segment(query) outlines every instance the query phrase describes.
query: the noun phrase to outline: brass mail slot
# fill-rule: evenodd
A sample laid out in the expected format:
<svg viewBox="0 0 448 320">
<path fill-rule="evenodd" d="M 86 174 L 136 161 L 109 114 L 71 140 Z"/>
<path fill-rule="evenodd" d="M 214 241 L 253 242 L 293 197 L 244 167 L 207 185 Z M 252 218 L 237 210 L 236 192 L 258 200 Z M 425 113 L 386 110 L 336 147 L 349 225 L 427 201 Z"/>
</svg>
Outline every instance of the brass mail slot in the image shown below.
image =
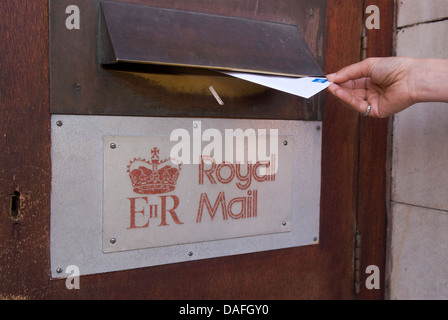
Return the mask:
<svg viewBox="0 0 448 320">
<path fill-rule="evenodd" d="M 124 3 L 102 2 L 101 7 L 104 18 L 103 45 L 104 58 L 101 63 L 106 66 L 112 64 L 146 64 L 203 68 L 233 71 L 238 71 L 277 75 L 296 76 L 322 76 L 323 72 L 310 51 L 297 26 L 284 24 L 231 17 L 129 4 Z M 135 65 L 133 70 L 139 70 Z"/>
<path fill-rule="evenodd" d="M 323 76 L 326 0 L 281 0 L 263 3 L 256 7 L 256 14 L 249 10 L 252 2 L 248 0 L 209 1 L 195 0 L 169 0 L 161 2 L 156 0 L 122 0 L 118 1 L 76 0 L 81 16 L 80 30 L 70 30 L 65 27 L 66 7 L 72 4 L 69 0 L 50 0 L 50 111 L 55 114 L 141 116 L 228 118 L 307 120 L 321 120 L 323 95 L 319 94 L 308 100 L 222 74 L 216 70 L 227 70 L 279 75 L 298 76 L 306 75 Z M 210 87 L 222 98 L 224 105 L 219 105 Z"/>
</svg>

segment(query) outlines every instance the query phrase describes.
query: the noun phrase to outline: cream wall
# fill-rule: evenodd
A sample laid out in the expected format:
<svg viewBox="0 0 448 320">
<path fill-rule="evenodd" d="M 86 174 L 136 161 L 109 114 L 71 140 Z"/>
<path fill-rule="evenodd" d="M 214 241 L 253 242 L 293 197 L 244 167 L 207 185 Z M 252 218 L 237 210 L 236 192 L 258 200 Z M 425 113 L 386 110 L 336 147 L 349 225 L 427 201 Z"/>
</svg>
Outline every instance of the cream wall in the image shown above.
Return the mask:
<svg viewBox="0 0 448 320">
<path fill-rule="evenodd" d="M 393 117 L 392 143 L 391 204 L 389 218 L 389 242 L 387 276 L 387 298 L 392 299 L 448 299 L 448 103 L 422 103 L 412 107 Z M 396 56 L 448 58 L 448 0 L 397 0 L 397 17 Z"/>
</svg>

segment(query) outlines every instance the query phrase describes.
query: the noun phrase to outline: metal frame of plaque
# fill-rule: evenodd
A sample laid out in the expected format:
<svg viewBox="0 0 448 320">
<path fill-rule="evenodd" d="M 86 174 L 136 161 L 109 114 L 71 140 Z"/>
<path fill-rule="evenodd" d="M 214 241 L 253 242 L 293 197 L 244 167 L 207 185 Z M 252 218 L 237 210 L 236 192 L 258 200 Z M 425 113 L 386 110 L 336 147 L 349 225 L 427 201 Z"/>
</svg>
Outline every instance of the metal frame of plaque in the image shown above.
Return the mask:
<svg viewBox="0 0 448 320">
<path fill-rule="evenodd" d="M 73 265 L 78 267 L 81 275 L 100 273 L 300 246 L 317 244 L 319 236 L 320 189 L 321 181 L 321 121 L 257 120 L 123 117 L 66 115 L 52 115 L 52 186 L 51 205 L 51 274 L 53 278 L 67 277 L 66 268 Z M 246 157 L 252 154 L 250 141 L 256 141 L 258 158 L 240 164 L 236 159 L 239 151 Z M 235 143 L 239 134 L 244 147 L 227 148 L 225 141 L 231 132 Z M 261 159 L 259 149 L 268 141 L 275 141 L 260 153 L 267 158 Z M 226 158 L 228 150 L 233 150 L 232 157 Z M 212 161 L 220 155 L 219 150 L 223 150 L 219 161 Z"/>
</svg>

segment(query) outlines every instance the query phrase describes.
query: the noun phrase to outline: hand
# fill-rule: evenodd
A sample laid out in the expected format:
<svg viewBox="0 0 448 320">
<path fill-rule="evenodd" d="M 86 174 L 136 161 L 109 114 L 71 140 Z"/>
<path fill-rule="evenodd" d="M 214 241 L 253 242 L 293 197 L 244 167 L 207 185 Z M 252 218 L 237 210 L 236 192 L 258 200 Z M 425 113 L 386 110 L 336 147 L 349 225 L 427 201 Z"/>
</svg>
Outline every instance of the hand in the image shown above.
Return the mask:
<svg viewBox="0 0 448 320">
<path fill-rule="evenodd" d="M 327 79 L 334 83 L 329 86 L 328 90 L 331 92 L 345 104 L 362 114 L 366 113 L 369 104 L 371 107 L 369 116 L 381 118 L 385 118 L 406 108 L 417 102 L 417 98 L 414 97 L 415 90 L 413 78 L 411 74 L 415 68 L 415 59 L 407 58 L 390 57 L 388 58 L 369 58 L 361 62 L 348 66 L 333 74 L 327 75 Z"/>
</svg>

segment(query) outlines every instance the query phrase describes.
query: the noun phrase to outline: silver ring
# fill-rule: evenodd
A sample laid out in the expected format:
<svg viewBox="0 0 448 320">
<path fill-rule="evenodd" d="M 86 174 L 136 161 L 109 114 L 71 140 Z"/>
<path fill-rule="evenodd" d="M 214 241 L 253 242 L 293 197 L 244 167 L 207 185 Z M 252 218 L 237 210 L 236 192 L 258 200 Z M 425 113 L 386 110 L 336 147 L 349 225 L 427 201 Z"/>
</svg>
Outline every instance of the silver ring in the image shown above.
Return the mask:
<svg viewBox="0 0 448 320">
<path fill-rule="evenodd" d="M 365 117 L 369 115 L 371 109 L 371 105 L 369 104 L 365 113 L 364 113 L 361 115 Z"/>
</svg>

